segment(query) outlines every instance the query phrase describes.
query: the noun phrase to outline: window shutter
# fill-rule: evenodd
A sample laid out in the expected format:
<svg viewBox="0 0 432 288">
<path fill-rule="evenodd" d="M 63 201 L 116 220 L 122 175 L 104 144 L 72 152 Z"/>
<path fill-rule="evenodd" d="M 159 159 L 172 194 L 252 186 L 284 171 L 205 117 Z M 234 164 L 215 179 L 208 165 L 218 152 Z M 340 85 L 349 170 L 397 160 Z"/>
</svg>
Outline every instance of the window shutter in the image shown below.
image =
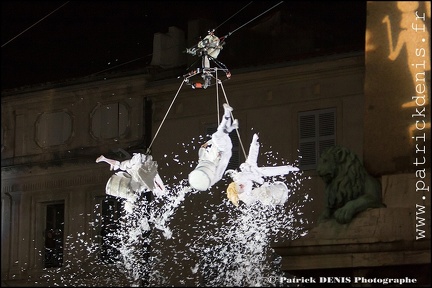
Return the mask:
<svg viewBox="0 0 432 288">
<path fill-rule="evenodd" d="M 316 115 L 312 112 L 304 112 L 299 115 L 299 130 L 300 134 L 299 141 L 300 157 L 301 155 L 300 162 L 300 166 L 304 169 L 311 169 L 316 163 L 316 141 L 317 143 L 316 134 Z"/>
<path fill-rule="evenodd" d="M 330 147 L 335 145 L 335 125 L 336 127 L 335 110 L 328 110 L 319 114 L 318 118 L 319 118 L 318 124 L 319 126 L 319 139 L 317 163 L 320 156 L 324 150 Z"/>
<path fill-rule="evenodd" d="M 336 145 L 336 109 L 333 108 L 328 109 L 309 111 L 299 113 L 298 121 L 299 127 L 299 150 L 301 158 L 300 161 L 300 165 L 303 170 L 315 169 L 319 158 L 322 152 L 329 147 Z"/>
</svg>

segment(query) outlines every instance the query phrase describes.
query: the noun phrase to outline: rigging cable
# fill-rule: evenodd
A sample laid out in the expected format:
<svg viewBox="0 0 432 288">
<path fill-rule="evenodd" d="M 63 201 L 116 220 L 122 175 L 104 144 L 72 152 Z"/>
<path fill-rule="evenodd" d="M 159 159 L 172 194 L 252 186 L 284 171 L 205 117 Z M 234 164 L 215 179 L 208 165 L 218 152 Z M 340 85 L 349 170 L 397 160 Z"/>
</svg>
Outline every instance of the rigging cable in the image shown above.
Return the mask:
<svg viewBox="0 0 432 288">
<path fill-rule="evenodd" d="M 178 89 L 178 90 L 169 107 L 163 119 L 160 124 L 158 129 L 155 134 L 147 150 L 148 151 L 150 151 L 150 149 L 160 130 L 167 116 L 175 101 L 182 87 L 185 82 L 186 81 L 182 81 L 182 83 Z"/>
<path fill-rule="evenodd" d="M 122 66 L 128 64 L 145 58 L 149 56 L 154 55 L 152 53 L 145 56 L 141 57 L 125 62 L 112 67 L 102 70 L 98 72 L 93 73 L 87 76 L 92 76 L 108 71 Z"/>
<path fill-rule="evenodd" d="M 186 80 L 184 79 L 171 103 L 152 140 L 147 150 L 149 154 L 150 149 L 160 130 L 166 118 L 176 99 L 180 91 Z M 226 38 L 253 21 L 274 8 L 285 1 L 281 1 L 265 11 L 247 22 L 229 33 L 225 36 L 221 38 L 226 40 Z M 219 102 L 218 85 L 220 85 L 224 95 L 226 103 L 230 105 L 223 86 L 221 80 L 217 76 L 217 68 L 216 71 L 216 77 L 217 103 L 217 107 L 219 107 Z M 246 159 L 247 157 L 238 129 L 236 131 L 239 141 L 241 148 Z M 253 2 L 251 2 L 237 12 L 217 27 L 213 30 L 215 30 L 230 19 L 237 14 Z M 217 109 L 218 119 L 219 122 L 219 109 Z M 230 113 L 232 118 L 234 119 L 232 111 Z M 216 63 L 219 67 L 221 66 L 217 63 Z"/>
<path fill-rule="evenodd" d="M 220 24 L 220 25 L 213 29 L 213 31 L 217 31 L 215 30 L 217 29 L 228 21 L 244 9 L 252 3 L 254 1 L 252 1 L 250 2 L 234 14 L 226 20 Z"/>
<path fill-rule="evenodd" d="M 238 129 L 239 128 L 235 129 L 239 140 L 240 145 L 242 149 L 245 159 L 247 158 L 247 155 L 244 148 L 243 143 L 241 139 L 240 133 L 239 133 Z M 217 80 L 221 86 L 225 99 L 226 103 L 229 105 L 230 105 L 224 89 L 222 82 L 218 78 Z M 232 118 L 235 119 L 233 115 L 232 110 L 230 113 Z"/>
<path fill-rule="evenodd" d="M 228 33 L 226 36 L 222 37 L 224 39 L 231 35 L 238 30 L 242 28 L 248 24 L 261 16 L 274 8 L 284 2 L 285 1 L 282 1 L 278 3 L 265 11 L 252 19 L 247 22 L 234 30 Z"/>
<path fill-rule="evenodd" d="M 68 2 L 67 2 L 63 4 L 59 7 L 35 23 L 20 33 L 8 41 L 6 43 L 2 44 L 1 48 L 2 48 L 15 39 L 30 29 L 37 24 L 42 21 L 49 16 L 64 6 L 70 2 L 69 0 Z"/>
<path fill-rule="evenodd" d="M 228 105 L 230 105 L 223 86 L 222 82 L 217 76 L 217 69 L 216 71 L 216 89 L 217 93 L 216 102 L 217 112 L 218 122 L 216 123 L 220 123 L 220 117 L 219 108 L 218 108 L 220 104 L 219 103 L 219 90 L 218 85 L 220 85 L 224 95 L 225 100 Z M 244 148 L 238 128 L 236 128 L 236 133 L 239 140 L 240 145 L 242 149 L 245 159 L 247 158 L 247 155 Z M 232 111 L 230 112 L 232 120 L 233 119 L 235 119 L 233 115 Z"/>
<path fill-rule="evenodd" d="M 219 108 L 220 106 L 219 101 L 219 89 L 218 87 L 220 79 L 219 81 L 218 77 L 218 73 L 217 75 L 218 70 L 216 68 L 215 72 L 216 78 L 216 102 L 217 118 L 217 123 L 220 124 L 220 117 Z"/>
<path fill-rule="evenodd" d="M 130 61 L 122 63 L 118 65 L 102 70 L 98 72 L 93 73 L 88 76 L 91 76 L 105 72 L 119 67 L 142 59 L 146 57 L 154 55 L 151 53 L 143 57 L 139 57 Z M 264 12 L 254 18 L 241 26 L 222 38 L 223 39 L 227 37 L 235 32 L 241 28 L 269 11 L 283 2 L 282 0 L 281 2 L 280 2 Z M 238 11 L 215 28 L 212 30 L 214 31 L 224 24 L 251 4 L 254 1 L 251 1 Z M 190 70 L 193 65 L 197 63 L 200 60 L 198 59 L 190 65 L 186 70 Z M 216 64 L 222 69 L 221 64 L 224 64 L 214 59 L 213 59 Z M 68 2 L 62 5 L 62 6 L 68 3 Z M 51 14 L 56 11 L 54 11 L 49 14 Z M 60 7 L 55 10 L 62 8 Z M 12 38 L 9 42 L 13 40 Z M 21 34 L 25 32 L 25 31 L 21 33 Z M 30 29 L 29 27 L 27 30 Z M 3 44 L 6 45 L 7 43 Z"/>
<path fill-rule="evenodd" d="M 142 57 L 140 57 L 130 61 L 114 66 L 89 75 L 90 76 L 91 76 L 108 71 L 119 67 L 133 62 L 144 58 L 148 56 L 150 56 L 154 54 L 152 53 Z M 254 1 L 251 1 L 238 11 L 223 22 L 215 28 L 212 30 L 214 31 L 218 28 L 224 24 L 232 18 L 239 13 L 253 2 Z M 187 68 L 186 70 L 188 70 L 200 59 L 198 59 Z M 220 68 L 220 65 L 219 66 Z"/>
</svg>

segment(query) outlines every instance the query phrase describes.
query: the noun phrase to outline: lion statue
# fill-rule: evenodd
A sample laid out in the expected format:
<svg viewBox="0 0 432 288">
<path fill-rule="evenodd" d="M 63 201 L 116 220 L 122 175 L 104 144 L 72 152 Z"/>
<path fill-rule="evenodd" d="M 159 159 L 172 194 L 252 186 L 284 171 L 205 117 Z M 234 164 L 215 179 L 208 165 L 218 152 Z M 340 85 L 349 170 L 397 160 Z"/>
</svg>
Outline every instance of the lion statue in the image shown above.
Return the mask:
<svg viewBox="0 0 432 288">
<path fill-rule="evenodd" d="M 324 151 L 321 156 L 317 168 L 317 173 L 326 184 L 325 191 L 325 199 L 326 203 L 325 208 L 318 221 L 319 223 L 327 220 L 333 218 L 340 224 L 345 224 L 350 222 L 356 214 L 370 208 L 375 208 L 386 207 L 382 202 L 381 189 L 381 185 L 379 181 L 368 174 L 364 167 L 356 155 L 346 148 L 339 146 L 332 146 Z"/>
</svg>

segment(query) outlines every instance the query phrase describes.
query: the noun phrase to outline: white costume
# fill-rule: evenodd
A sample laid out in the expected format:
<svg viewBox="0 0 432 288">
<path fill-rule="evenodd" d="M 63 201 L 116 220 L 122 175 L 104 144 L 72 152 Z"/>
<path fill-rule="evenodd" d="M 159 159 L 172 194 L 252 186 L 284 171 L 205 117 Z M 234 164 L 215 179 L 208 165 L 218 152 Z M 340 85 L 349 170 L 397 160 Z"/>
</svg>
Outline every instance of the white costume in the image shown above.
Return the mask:
<svg viewBox="0 0 432 288">
<path fill-rule="evenodd" d="M 205 191 L 211 187 L 222 178 L 226 168 L 232 155 L 232 143 L 229 134 L 231 131 L 238 128 L 238 120 L 231 121 L 231 113 L 232 109 L 226 102 L 224 105 L 224 114 L 216 132 L 212 134 L 211 139 L 201 146 L 198 152 L 199 157 L 198 164 L 194 170 L 188 176 L 190 186 L 195 189 L 201 191 Z"/>
<path fill-rule="evenodd" d="M 137 193 L 150 190 L 157 196 L 165 195 L 166 191 L 162 180 L 157 172 L 157 163 L 152 160 L 152 156 L 138 153 L 135 153 L 131 159 L 120 162 L 116 160 L 109 159 L 101 155 L 96 161 L 97 163 L 104 162 L 110 164 L 110 170 L 122 170 L 112 175 L 106 185 L 106 194 L 126 199 L 125 209 L 128 210 L 132 209 L 132 205 L 138 197 Z"/>
<path fill-rule="evenodd" d="M 285 183 L 277 181 L 272 184 L 265 183 L 263 177 L 275 176 L 288 174 L 290 172 L 299 171 L 299 169 L 290 165 L 277 166 L 271 167 L 258 167 L 257 164 L 259 149 L 258 135 L 254 134 L 250 147 L 249 154 L 246 161 L 240 165 L 240 172 L 233 170 L 226 171 L 234 181 L 228 186 L 227 193 L 228 198 L 236 207 L 241 199 L 245 204 L 250 205 L 257 201 L 259 201 L 266 205 L 282 205 L 288 200 L 288 189 Z M 253 188 L 255 182 L 261 186 Z"/>
</svg>

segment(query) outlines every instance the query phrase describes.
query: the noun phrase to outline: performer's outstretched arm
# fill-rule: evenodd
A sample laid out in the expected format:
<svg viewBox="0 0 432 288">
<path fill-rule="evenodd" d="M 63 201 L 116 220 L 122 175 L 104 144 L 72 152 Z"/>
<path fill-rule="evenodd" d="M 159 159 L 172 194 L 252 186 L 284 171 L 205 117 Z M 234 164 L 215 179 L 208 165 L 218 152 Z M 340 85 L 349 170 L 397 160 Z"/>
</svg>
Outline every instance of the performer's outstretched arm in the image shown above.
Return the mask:
<svg viewBox="0 0 432 288">
<path fill-rule="evenodd" d="M 285 175 L 290 173 L 291 172 L 299 171 L 300 169 L 294 166 L 288 165 L 284 165 L 282 166 L 260 167 L 258 169 L 263 176 L 268 176 L 266 177 L 274 176 Z"/>
</svg>

